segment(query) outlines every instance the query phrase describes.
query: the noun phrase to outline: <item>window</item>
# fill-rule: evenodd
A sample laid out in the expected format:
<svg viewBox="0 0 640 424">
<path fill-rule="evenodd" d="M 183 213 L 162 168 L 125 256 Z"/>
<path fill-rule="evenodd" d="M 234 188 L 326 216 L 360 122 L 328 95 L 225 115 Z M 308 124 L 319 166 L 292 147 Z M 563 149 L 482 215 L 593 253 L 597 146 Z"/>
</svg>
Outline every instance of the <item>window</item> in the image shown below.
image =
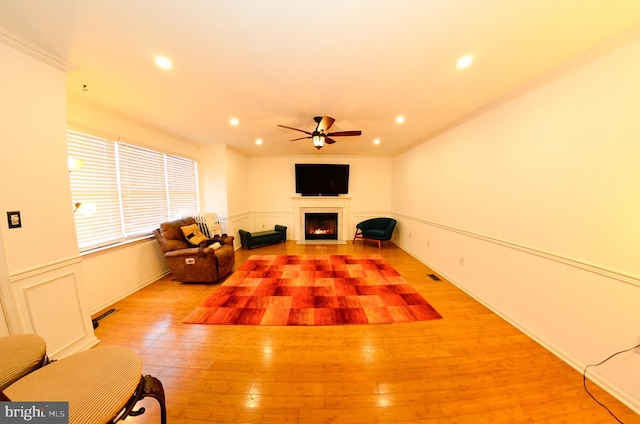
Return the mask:
<svg viewBox="0 0 640 424">
<path fill-rule="evenodd" d="M 73 201 L 84 205 L 74 213 L 79 250 L 83 251 L 120 242 L 130 238 L 150 234 L 161 222 L 179 217 L 183 213 L 197 211 L 199 205 L 196 162 L 185 158 L 170 155 L 126 143 L 107 140 L 68 129 L 68 156 L 85 162 L 80 169 L 70 173 Z M 90 214 L 83 213 L 87 204 L 93 204 L 96 210 Z"/>
</svg>

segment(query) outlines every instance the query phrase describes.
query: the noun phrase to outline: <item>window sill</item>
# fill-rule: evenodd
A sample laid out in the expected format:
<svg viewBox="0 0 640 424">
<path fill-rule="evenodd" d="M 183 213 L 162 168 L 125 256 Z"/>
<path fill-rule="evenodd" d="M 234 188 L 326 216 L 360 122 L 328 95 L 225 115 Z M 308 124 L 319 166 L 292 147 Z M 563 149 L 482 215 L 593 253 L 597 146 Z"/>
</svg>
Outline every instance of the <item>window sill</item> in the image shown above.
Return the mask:
<svg viewBox="0 0 640 424">
<path fill-rule="evenodd" d="M 134 244 L 145 242 L 154 238 L 154 235 L 145 235 L 120 242 L 80 252 L 80 257 L 88 257 L 109 251 L 125 247 L 128 247 Z"/>
</svg>

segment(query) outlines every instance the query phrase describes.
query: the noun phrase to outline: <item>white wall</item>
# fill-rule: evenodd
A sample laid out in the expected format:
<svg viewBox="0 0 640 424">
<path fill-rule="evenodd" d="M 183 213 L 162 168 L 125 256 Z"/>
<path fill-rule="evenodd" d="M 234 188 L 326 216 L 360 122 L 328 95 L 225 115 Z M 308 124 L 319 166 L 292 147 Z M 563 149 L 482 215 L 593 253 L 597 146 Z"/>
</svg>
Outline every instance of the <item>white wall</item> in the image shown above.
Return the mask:
<svg viewBox="0 0 640 424">
<path fill-rule="evenodd" d="M 66 103 L 67 107 L 67 125 L 72 128 L 98 136 L 130 143 L 198 161 L 201 156 L 201 148 L 198 144 L 144 123 L 99 106 L 92 102 L 89 93 L 86 99 L 76 95 L 69 96 Z"/>
<path fill-rule="evenodd" d="M 167 274 L 170 271 L 154 237 L 82 255 L 82 268 L 86 283 L 87 291 L 86 299 L 89 310 L 94 314 L 105 309 L 114 303 L 153 282 Z"/>
<path fill-rule="evenodd" d="M 32 332 L 39 334 L 46 340 L 49 354 L 53 356 L 63 356 L 97 343 L 85 301 L 85 291 L 76 242 L 67 165 L 65 92 L 66 88 L 66 76 L 64 71 L 4 44 L 0 41 L 0 90 L 2 97 L 0 104 L 0 140 L 2 151 L 0 158 L 0 237 L 2 241 L 0 273 L 4 308 L 7 313 L 11 333 Z M 6 211 L 21 211 L 22 228 L 9 229 L 6 219 Z"/>
<path fill-rule="evenodd" d="M 222 144 L 202 146 L 200 159 L 198 163 L 199 167 L 201 196 L 201 203 L 203 211 L 214 212 L 218 214 L 219 219 L 223 220 L 227 219 L 229 214 L 228 209 L 226 174 L 227 165 L 226 156 L 226 145 Z"/>
<path fill-rule="evenodd" d="M 249 200 L 247 195 L 248 179 L 248 169 L 247 158 L 228 148 L 226 144 L 203 145 L 199 169 L 201 177 L 202 207 L 203 211 L 215 212 L 218 216 L 224 233 L 235 236 L 234 244 L 237 249 L 241 245 L 237 230 L 243 227 L 248 218 L 249 210 Z"/>
<path fill-rule="evenodd" d="M 391 170 L 392 159 L 385 158 L 345 157 L 308 155 L 310 156 L 297 156 L 258 158 L 248 158 L 249 171 L 248 190 L 250 202 L 251 219 L 246 230 L 257 231 L 264 229 L 272 229 L 275 224 L 287 225 L 290 238 L 292 234 L 293 204 L 292 197 L 297 196 L 295 192 L 295 163 L 317 163 L 350 164 L 349 195 L 351 199 L 349 222 L 354 232 L 356 223 L 368 218 L 378 216 L 388 216 L 390 212 Z"/>
<path fill-rule="evenodd" d="M 18 314 L 16 309 L 14 297 L 11 288 L 10 278 L 5 258 L 4 247 L 2 237 L 0 237 L 0 337 L 6 336 L 12 334 L 10 320 L 13 316 L 16 322 L 15 327 L 16 331 L 20 330 L 21 326 L 18 319 Z"/>
<path fill-rule="evenodd" d="M 245 227 L 250 214 L 250 198 L 247 194 L 249 190 L 249 159 L 231 150 L 227 149 L 226 154 L 226 182 L 228 205 L 228 217 L 226 233 L 235 237 L 234 242 L 236 248 L 241 248 L 241 241 L 237 230 Z"/>
<path fill-rule="evenodd" d="M 392 212 L 399 221 L 396 242 L 552 350 L 579 370 L 613 353 L 636 344 L 640 330 L 640 147 L 640 79 L 640 41 L 634 41 L 572 70 L 393 159 Z M 593 371 L 600 383 L 637 411 L 640 407 L 639 355 L 630 352 Z"/>
<path fill-rule="evenodd" d="M 250 209 L 250 196 L 247 195 L 249 184 L 249 159 L 232 150 L 227 149 L 226 154 L 226 179 L 227 185 L 228 215 L 232 216 L 245 213 Z"/>
</svg>

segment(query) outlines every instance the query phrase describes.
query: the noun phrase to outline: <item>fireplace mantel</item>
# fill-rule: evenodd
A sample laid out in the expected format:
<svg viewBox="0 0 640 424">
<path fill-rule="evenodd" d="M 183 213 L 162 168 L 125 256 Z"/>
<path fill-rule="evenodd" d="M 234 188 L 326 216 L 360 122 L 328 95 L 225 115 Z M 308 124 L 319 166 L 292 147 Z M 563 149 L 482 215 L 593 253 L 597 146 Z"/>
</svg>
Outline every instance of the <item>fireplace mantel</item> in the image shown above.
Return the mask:
<svg viewBox="0 0 640 424">
<path fill-rule="evenodd" d="M 350 238 L 349 230 L 350 210 L 350 196 L 333 196 L 329 197 L 317 196 L 292 196 L 293 204 L 293 227 L 294 240 L 305 240 L 304 229 L 304 214 L 308 212 L 313 212 L 317 213 L 326 212 L 338 213 L 338 240 L 346 240 Z"/>
</svg>

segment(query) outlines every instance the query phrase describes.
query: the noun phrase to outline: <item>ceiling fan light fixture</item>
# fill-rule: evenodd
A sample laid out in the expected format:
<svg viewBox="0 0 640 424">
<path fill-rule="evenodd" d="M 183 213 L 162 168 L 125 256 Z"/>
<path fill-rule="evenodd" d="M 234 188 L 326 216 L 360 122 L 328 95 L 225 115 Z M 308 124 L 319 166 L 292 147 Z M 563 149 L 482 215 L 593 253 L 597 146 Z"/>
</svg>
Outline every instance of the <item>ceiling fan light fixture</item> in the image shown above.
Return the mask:
<svg viewBox="0 0 640 424">
<path fill-rule="evenodd" d="M 325 135 L 323 134 L 316 134 L 312 137 L 314 148 L 315 146 L 318 150 L 324 146 L 325 140 Z"/>
<path fill-rule="evenodd" d="M 335 120 L 336 119 L 326 116 L 317 116 L 313 118 L 317 124 L 316 129 L 312 132 L 284 125 L 278 125 L 276 126 L 300 132 L 301 132 L 307 135 L 306 137 L 302 137 L 291 140 L 292 141 L 296 141 L 306 139 L 311 139 L 313 144 L 318 150 L 323 147 L 325 143 L 331 145 L 335 143 L 334 137 L 339 137 L 358 136 L 362 135 L 362 131 L 358 130 L 346 131 L 328 132 Z"/>
</svg>

